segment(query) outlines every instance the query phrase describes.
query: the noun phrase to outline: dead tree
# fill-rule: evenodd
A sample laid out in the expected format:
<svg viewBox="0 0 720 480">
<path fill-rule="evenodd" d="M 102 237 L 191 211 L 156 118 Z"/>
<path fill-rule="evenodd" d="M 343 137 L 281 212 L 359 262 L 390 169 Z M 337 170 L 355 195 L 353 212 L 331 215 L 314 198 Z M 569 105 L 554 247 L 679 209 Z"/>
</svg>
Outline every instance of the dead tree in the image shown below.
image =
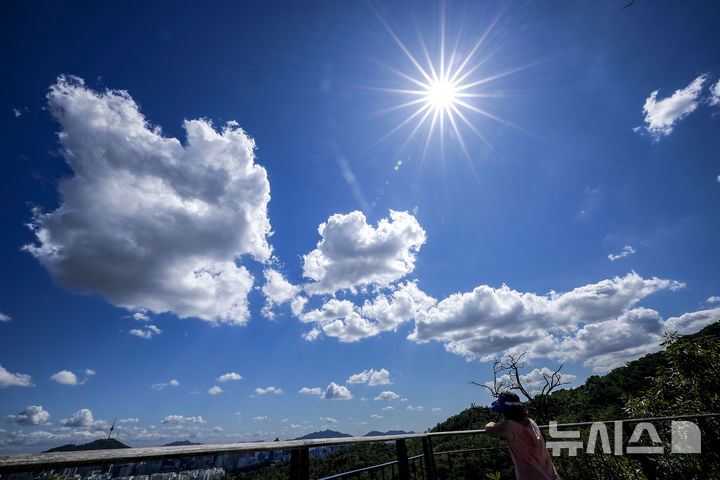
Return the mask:
<svg viewBox="0 0 720 480">
<path fill-rule="evenodd" d="M 551 392 L 559 387 L 571 383 L 564 381 L 560 372 L 563 366 L 562 364 L 549 374 L 541 371 L 545 385 L 538 389 L 530 389 L 524 384 L 521 372 L 525 367 L 525 359 L 527 352 L 520 354 L 507 354 L 503 357 L 497 358 L 493 363 L 493 379 L 492 386 L 472 381 L 468 383 L 485 388 L 495 397 L 504 391 L 513 390 L 519 391 L 525 398 L 538 421 L 544 423 L 548 422 L 548 399 Z"/>
</svg>

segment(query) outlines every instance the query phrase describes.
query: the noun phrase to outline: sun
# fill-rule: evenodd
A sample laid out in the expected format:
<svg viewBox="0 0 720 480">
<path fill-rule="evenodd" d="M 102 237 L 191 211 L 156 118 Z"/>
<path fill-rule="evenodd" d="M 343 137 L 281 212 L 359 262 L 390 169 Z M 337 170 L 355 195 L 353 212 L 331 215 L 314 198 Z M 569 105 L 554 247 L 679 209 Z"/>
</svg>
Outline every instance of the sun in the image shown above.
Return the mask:
<svg viewBox="0 0 720 480">
<path fill-rule="evenodd" d="M 497 73 L 483 75 L 483 67 L 499 51 L 499 47 L 488 49 L 483 47 L 499 20 L 499 16 L 495 18 L 470 48 L 459 54 L 462 40 L 458 34 L 451 49 L 446 49 L 445 26 L 444 9 L 440 14 L 440 32 L 437 58 L 432 58 L 422 37 L 419 38 L 420 50 L 415 56 L 406 46 L 380 15 L 375 12 L 379 20 L 413 66 L 409 73 L 378 62 L 384 67 L 407 83 L 408 88 L 379 88 L 375 89 L 405 96 L 405 100 L 380 112 L 407 110 L 408 116 L 375 143 L 380 142 L 404 128 L 411 130 L 401 149 L 420 131 L 427 131 L 423 153 L 424 158 L 433 137 L 439 137 L 442 150 L 446 129 L 452 132 L 468 160 L 473 163 L 461 130 L 468 130 L 477 136 L 492 149 L 497 150 L 476 125 L 471 115 L 478 115 L 531 134 L 532 133 L 486 110 L 479 101 L 484 98 L 499 97 L 503 94 L 485 89 L 491 83 L 530 67 L 538 62 Z"/>
<path fill-rule="evenodd" d="M 445 79 L 439 79 L 429 84 L 425 94 L 425 100 L 430 107 L 436 110 L 440 110 L 444 112 L 454 107 L 456 103 L 456 97 L 458 92 L 454 84 Z"/>
</svg>

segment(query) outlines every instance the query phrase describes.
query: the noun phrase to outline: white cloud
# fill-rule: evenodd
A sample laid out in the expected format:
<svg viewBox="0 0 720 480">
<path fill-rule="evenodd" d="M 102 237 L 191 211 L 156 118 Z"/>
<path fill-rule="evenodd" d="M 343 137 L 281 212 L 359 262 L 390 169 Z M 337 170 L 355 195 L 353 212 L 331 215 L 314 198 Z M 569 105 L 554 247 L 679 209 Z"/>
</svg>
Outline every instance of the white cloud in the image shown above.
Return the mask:
<svg viewBox="0 0 720 480">
<path fill-rule="evenodd" d="M 169 382 L 165 383 L 160 383 L 151 385 L 151 388 L 157 390 L 162 390 L 167 387 L 170 386 L 176 387 L 180 385 L 180 383 L 175 379 L 171 379 Z"/>
<path fill-rule="evenodd" d="M 382 408 L 383 411 L 391 411 L 395 409 L 395 407 L 391 406 L 387 406 Z"/>
<path fill-rule="evenodd" d="M 424 408 L 424 406 L 416 406 L 408 405 L 406 408 L 406 410 L 411 411 L 421 412 Z"/>
<path fill-rule="evenodd" d="M 119 418 L 118 423 L 123 424 L 130 424 L 139 423 L 139 419 L 135 417 L 132 417 L 124 419 L 120 419 Z"/>
<path fill-rule="evenodd" d="M 242 379 L 243 377 L 240 375 L 234 372 L 230 372 L 219 376 L 216 380 L 219 382 L 237 381 Z"/>
<path fill-rule="evenodd" d="M 390 210 L 390 219 L 384 218 L 379 221 L 376 229 L 368 225 L 363 213 L 355 211 L 345 215 L 336 213 L 318 227 L 318 231 L 322 238 L 315 249 L 303 257 L 303 275 L 313 281 L 304 287 L 307 292 L 313 294 L 330 293 L 343 289 L 353 290 L 357 287 L 372 284 L 386 286 L 413 271 L 416 253 L 425 241 L 425 232 L 414 217 L 406 212 L 399 212 Z"/>
<path fill-rule="evenodd" d="M 9 322 L 11 319 L 11 317 L 1 312 L 0 313 L 0 322 Z"/>
<path fill-rule="evenodd" d="M 9 415 L 5 418 L 8 425 L 26 426 L 35 426 L 43 424 L 47 422 L 50 416 L 50 415 L 42 406 L 38 405 L 39 406 L 30 405 L 16 415 Z"/>
<path fill-rule="evenodd" d="M 253 284 L 253 277 L 244 266 L 235 265 L 247 253 L 260 262 L 269 260 L 272 250 L 267 240 L 271 230 L 267 213 L 270 191 L 265 169 L 254 163 L 254 141 L 234 122 L 229 122 L 218 133 L 210 122 L 203 120 L 188 120 L 184 122 L 187 139 L 184 146 L 178 139 L 163 136 L 159 128 L 149 125 L 128 93 L 123 91 L 94 92 L 76 77 L 60 77 L 48 92 L 49 107 L 62 128 L 59 136 L 64 157 L 75 175 L 59 185 L 60 206 L 53 212 L 35 211 L 31 226 L 38 243 L 23 247 L 48 269 L 55 282 L 74 288 L 100 293 L 114 305 L 135 311 L 172 312 L 180 317 L 196 317 L 207 321 L 246 324 L 248 317 L 247 295 Z"/>
<path fill-rule="evenodd" d="M 201 416 L 185 417 L 181 415 L 170 415 L 165 417 L 161 421 L 161 423 L 166 424 L 203 424 L 207 422 Z"/>
<path fill-rule="evenodd" d="M 59 421 L 60 424 L 67 427 L 90 427 L 101 428 L 105 426 L 106 422 L 99 420 L 96 421 L 93 417 L 91 410 L 84 408 L 76 412 L 70 417 Z"/>
<path fill-rule="evenodd" d="M 307 388 L 309 387 L 304 387 L 299 390 L 300 395 L 301 394 L 312 395 L 318 396 L 322 396 L 323 392 L 321 388 L 319 387 Z"/>
<path fill-rule="evenodd" d="M 440 412 L 444 409 L 437 407 L 433 408 L 432 407 L 432 412 Z"/>
<path fill-rule="evenodd" d="M 323 422 L 334 424 L 338 423 L 338 420 L 334 418 L 328 417 L 320 417 L 320 420 Z"/>
<path fill-rule="evenodd" d="M 300 295 L 296 297 L 291 301 L 291 310 L 293 314 L 298 317 L 301 315 L 308 300 L 306 297 Z"/>
<path fill-rule="evenodd" d="M 319 336 L 321 332 L 329 336 L 338 338 L 341 342 L 349 343 L 358 341 L 365 338 L 377 335 L 383 331 L 396 330 L 397 326 L 416 317 L 418 313 L 429 308 L 435 304 L 435 300 L 427 295 L 418 288 L 415 282 L 407 282 L 396 287 L 392 294 L 390 299 L 384 294 L 378 294 L 372 301 L 366 300 L 362 308 L 358 307 L 348 300 L 331 299 L 319 309 L 312 310 L 302 315 L 299 319 L 305 323 L 312 323 L 316 326 L 304 336 L 306 340 L 313 340 Z"/>
<path fill-rule="evenodd" d="M 667 319 L 665 326 L 665 331 L 676 331 L 681 334 L 686 334 L 693 333 L 707 326 L 720 320 L 720 306 L 712 309 L 686 313 L 678 317 L 672 317 Z"/>
<path fill-rule="evenodd" d="M 282 394 L 285 392 L 281 388 L 277 388 L 273 386 L 269 386 L 266 388 L 259 388 L 259 387 L 255 389 L 255 393 L 259 395 L 264 395 L 268 393 L 272 393 L 278 395 Z"/>
<path fill-rule="evenodd" d="M 4 388 L 12 386 L 16 386 L 29 387 L 33 386 L 31 376 L 27 374 L 13 373 L 10 372 L 0 365 L 0 388 Z"/>
<path fill-rule="evenodd" d="M 136 312 L 132 315 L 134 320 L 142 322 L 146 322 L 150 321 L 150 317 L 146 312 L 142 311 L 143 312 Z"/>
<path fill-rule="evenodd" d="M 208 394 L 212 395 L 216 395 L 223 392 L 222 388 L 216 385 L 215 385 L 208 389 Z"/>
<path fill-rule="evenodd" d="M 670 134 L 678 121 L 683 119 L 697 108 L 703 85 L 707 78 L 707 75 L 703 74 L 694 79 L 687 87 L 675 91 L 672 96 L 657 101 L 658 90 L 653 91 L 649 97 L 647 98 L 643 107 L 644 119 L 646 124 L 645 129 L 656 141 L 662 137 Z"/>
<path fill-rule="evenodd" d="M 389 371 L 384 368 L 378 371 L 373 369 L 367 370 L 353 375 L 347 379 L 346 383 L 351 384 L 367 383 L 371 386 L 391 384 L 389 376 Z"/>
<path fill-rule="evenodd" d="M 84 370 L 84 374 L 87 376 L 93 376 L 97 373 L 92 369 L 89 369 L 89 368 Z"/>
<path fill-rule="evenodd" d="M 381 416 L 383 415 L 373 414 L 369 416 L 373 419 L 379 420 L 383 418 L 383 416 Z"/>
<path fill-rule="evenodd" d="M 264 421 L 268 420 L 268 417 L 266 416 L 257 416 L 252 418 L 253 421 Z"/>
<path fill-rule="evenodd" d="M 159 335 L 163 331 L 154 325 L 148 325 L 141 329 L 132 329 L 128 332 L 131 334 L 145 339 L 151 339 L 155 335 Z"/>
<path fill-rule="evenodd" d="M 321 396 L 321 398 L 333 400 L 348 400 L 353 398 L 352 394 L 346 386 L 339 385 L 332 381 L 328 386 L 326 390 Z"/>
<path fill-rule="evenodd" d="M 608 257 L 611 261 L 614 261 L 628 256 L 636 253 L 636 249 L 629 245 L 625 245 L 620 253 L 616 254 L 609 254 Z"/>
<path fill-rule="evenodd" d="M 580 287 L 565 293 L 550 292 L 546 295 L 518 292 L 504 285 L 498 289 L 483 285 L 476 287 L 472 292 L 453 294 L 425 312 L 420 312 L 415 322 L 416 328 L 409 338 L 417 342 L 435 340 L 443 342 L 448 351 L 470 358 L 491 359 L 507 351 L 528 351 L 531 356 L 553 356 L 561 359 L 580 358 L 569 342 L 562 348 L 557 337 L 565 338 L 565 343 L 579 333 L 580 324 L 587 332 L 599 327 L 604 331 L 612 325 L 618 326 L 631 319 L 617 320 L 640 301 L 652 293 L 662 290 L 676 290 L 685 286 L 679 282 L 655 278 L 645 279 L 636 273 L 632 272 L 623 277 L 616 277 Z M 595 342 L 597 348 L 603 349 L 609 354 L 612 347 L 624 351 L 634 342 L 638 346 L 647 344 L 649 338 L 629 335 L 625 340 L 612 343 Z M 617 322 L 601 327 L 591 326 L 611 321 Z M 659 321 L 654 321 L 656 332 L 660 327 Z"/>
<path fill-rule="evenodd" d="M 719 80 L 710 88 L 711 94 L 709 101 L 710 105 L 717 106 L 715 105 L 720 105 L 720 80 Z"/>
<path fill-rule="evenodd" d="M 300 320 L 305 323 L 315 323 L 319 325 L 304 336 L 306 340 L 314 340 L 322 332 L 329 336 L 338 338 L 341 342 L 348 343 L 355 342 L 363 338 L 375 335 L 379 332 L 375 324 L 360 316 L 353 303 L 347 300 L 331 299 L 323 305 L 320 310 L 316 309 L 301 315 Z"/>
<path fill-rule="evenodd" d="M 376 401 L 382 401 L 393 400 L 399 398 L 399 395 L 391 391 L 383 391 L 383 392 L 378 395 L 378 396 L 373 399 Z"/>
<path fill-rule="evenodd" d="M 265 283 L 261 290 L 266 298 L 266 303 L 262 310 L 263 315 L 269 318 L 274 318 L 273 308 L 286 302 L 293 300 L 301 292 L 301 287 L 293 285 L 284 278 L 282 274 L 273 269 L 269 268 L 264 271 Z"/>
<path fill-rule="evenodd" d="M 720 303 L 720 296 L 711 296 L 705 301 L 708 303 Z"/>
<path fill-rule="evenodd" d="M 75 386 L 80 384 L 77 377 L 72 371 L 62 370 L 50 376 L 50 380 L 54 381 L 61 384 Z"/>
</svg>

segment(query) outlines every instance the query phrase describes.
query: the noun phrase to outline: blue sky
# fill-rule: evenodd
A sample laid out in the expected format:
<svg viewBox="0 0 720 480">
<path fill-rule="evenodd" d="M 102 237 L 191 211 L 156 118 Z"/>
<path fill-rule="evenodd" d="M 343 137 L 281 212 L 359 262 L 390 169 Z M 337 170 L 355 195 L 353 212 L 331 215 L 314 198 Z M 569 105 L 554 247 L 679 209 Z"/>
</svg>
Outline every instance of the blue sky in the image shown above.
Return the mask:
<svg viewBox="0 0 720 480">
<path fill-rule="evenodd" d="M 0 453 L 31 452 L 101 437 L 116 417 L 121 440 L 135 447 L 186 439 L 211 442 L 290 438 L 327 428 L 360 435 L 372 430 L 425 430 L 473 403 L 489 403 L 489 394 L 467 383 L 491 379 L 491 360 L 505 352 L 528 351 L 527 383 L 560 364 L 574 385 L 656 348 L 662 331 L 694 332 L 720 318 L 720 221 L 720 73 L 718 7 L 707 1 L 680 8 L 673 2 L 569 2 L 312 2 L 265 5 L 166 3 L 107 5 L 16 4 L 3 7 L 2 141 L 0 339 Z"/>
</svg>

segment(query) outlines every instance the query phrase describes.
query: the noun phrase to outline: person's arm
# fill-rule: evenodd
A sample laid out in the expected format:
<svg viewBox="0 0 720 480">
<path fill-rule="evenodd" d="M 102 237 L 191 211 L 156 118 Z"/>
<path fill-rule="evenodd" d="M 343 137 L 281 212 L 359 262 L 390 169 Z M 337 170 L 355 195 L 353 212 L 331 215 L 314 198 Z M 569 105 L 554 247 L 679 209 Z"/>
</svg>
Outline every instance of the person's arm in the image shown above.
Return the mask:
<svg viewBox="0 0 720 480">
<path fill-rule="evenodd" d="M 499 423 L 489 422 L 491 423 L 486 424 L 485 429 L 486 433 L 491 436 L 504 439 L 508 441 L 512 441 L 513 437 L 512 430 L 510 426 L 507 422 L 504 421 Z"/>
</svg>

